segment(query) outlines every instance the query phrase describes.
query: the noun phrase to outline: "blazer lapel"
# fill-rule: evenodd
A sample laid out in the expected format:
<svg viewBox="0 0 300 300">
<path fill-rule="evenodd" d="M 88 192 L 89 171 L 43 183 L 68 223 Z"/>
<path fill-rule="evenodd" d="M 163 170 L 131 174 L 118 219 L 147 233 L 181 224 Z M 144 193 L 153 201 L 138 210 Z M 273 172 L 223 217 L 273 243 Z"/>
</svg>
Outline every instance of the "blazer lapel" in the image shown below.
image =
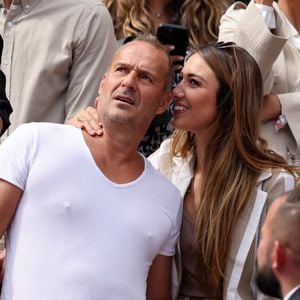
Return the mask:
<svg viewBox="0 0 300 300">
<path fill-rule="evenodd" d="M 239 283 L 244 269 L 244 265 L 250 249 L 257 235 L 260 226 L 261 218 L 264 212 L 266 200 L 268 194 L 262 190 L 262 181 L 271 176 L 271 172 L 266 172 L 261 175 L 258 181 L 257 189 L 253 192 L 249 202 L 240 216 L 235 227 L 232 238 L 228 262 L 227 263 L 225 272 L 224 289 L 224 299 L 234 299 L 232 300 L 242 299 L 238 292 Z"/>
</svg>

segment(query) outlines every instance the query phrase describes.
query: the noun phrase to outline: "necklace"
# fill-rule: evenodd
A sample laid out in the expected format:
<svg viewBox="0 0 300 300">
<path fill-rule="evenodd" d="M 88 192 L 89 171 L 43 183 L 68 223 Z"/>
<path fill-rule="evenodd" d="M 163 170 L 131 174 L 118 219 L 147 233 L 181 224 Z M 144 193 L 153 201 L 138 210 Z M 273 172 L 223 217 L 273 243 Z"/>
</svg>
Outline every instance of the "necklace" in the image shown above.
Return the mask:
<svg viewBox="0 0 300 300">
<path fill-rule="evenodd" d="M 154 16 L 158 19 L 162 18 L 161 17 L 161 13 L 159 12 L 157 12 L 153 11 Z"/>
</svg>

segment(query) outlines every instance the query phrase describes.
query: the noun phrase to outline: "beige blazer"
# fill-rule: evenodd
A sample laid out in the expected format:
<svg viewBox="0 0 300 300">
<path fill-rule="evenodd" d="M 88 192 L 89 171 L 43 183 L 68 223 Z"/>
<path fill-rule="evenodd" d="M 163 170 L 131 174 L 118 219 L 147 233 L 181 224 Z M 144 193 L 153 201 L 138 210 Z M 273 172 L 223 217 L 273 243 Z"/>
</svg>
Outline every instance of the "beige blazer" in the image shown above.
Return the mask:
<svg viewBox="0 0 300 300">
<path fill-rule="evenodd" d="M 223 293 L 223 299 L 232 300 L 272 299 L 260 293 L 255 286 L 254 281 L 255 265 L 255 257 L 259 234 L 260 227 L 268 208 L 274 199 L 284 192 L 293 189 L 296 181 L 292 175 L 283 170 L 267 170 L 261 174 L 253 192 L 253 196 L 236 224 L 225 272 L 225 277 Z M 194 164 L 194 158 L 192 155 L 185 160 L 179 157 L 170 158 L 170 138 L 162 143 L 160 148 L 154 153 L 149 158 L 153 166 L 169 179 L 180 191 L 183 198 L 193 176 Z M 180 245 L 178 244 L 176 256 L 173 262 L 172 285 L 172 299 L 177 299 L 181 278 L 182 269 L 180 255 Z"/>
<path fill-rule="evenodd" d="M 252 0 L 247 7 L 240 2 L 233 4 L 222 17 L 221 22 L 219 36 L 219 41 L 234 41 L 240 46 L 246 49 L 255 59 L 259 65 L 264 79 L 264 90 L 265 94 L 273 93 L 278 95 L 282 107 L 282 111 L 287 119 L 288 125 L 276 133 L 274 129 L 275 120 L 263 124 L 262 129 L 262 135 L 268 142 L 270 147 L 287 159 L 289 150 L 300 162 L 300 92 L 296 92 L 296 86 L 300 81 L 300 54 L 296 48 L 287 41 L 291 34 L 297 34 L 296 28 L 292 33 L 288 28 L 283 13 L 274 1 L 274 9 L 277 26 L 275 30 L 271 32 L 266 25 L 259 11 Z M 235 10 L 234 16 L 231 12 Z"/>
</svg>

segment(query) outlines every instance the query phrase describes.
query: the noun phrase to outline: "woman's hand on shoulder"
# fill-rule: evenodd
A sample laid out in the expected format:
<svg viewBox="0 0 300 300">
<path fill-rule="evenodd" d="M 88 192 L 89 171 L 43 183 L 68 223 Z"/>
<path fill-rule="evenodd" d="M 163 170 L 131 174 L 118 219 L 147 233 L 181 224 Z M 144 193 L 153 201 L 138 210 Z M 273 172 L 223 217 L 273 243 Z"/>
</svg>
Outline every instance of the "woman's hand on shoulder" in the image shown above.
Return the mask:
<svg viewBox="0 0 300 300">
<path fill-rule="evenodd" d="M 103 133 L 103 128 L 98 115 L 97 110 L 93 107 L 90 107 L 90 106 L 75 114 L 75 116 L 67 121 L 67 123 L 76 127 L 79 128 L 86 130 L 91 136 L 99 135 L 100 137 Z"/>
</svg>

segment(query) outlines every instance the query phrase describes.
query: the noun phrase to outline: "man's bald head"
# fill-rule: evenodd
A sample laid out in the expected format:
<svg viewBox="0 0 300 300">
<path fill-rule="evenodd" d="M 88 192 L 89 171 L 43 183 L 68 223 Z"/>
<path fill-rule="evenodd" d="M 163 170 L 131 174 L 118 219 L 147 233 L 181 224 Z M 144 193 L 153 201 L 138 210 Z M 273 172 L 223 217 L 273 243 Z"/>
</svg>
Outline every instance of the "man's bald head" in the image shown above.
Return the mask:
<svg viewBox="0 0 300 300">
<path fill-rule="evenodd" d="M 267 215 L 261 230 L 261 236 L 257 252 L 257 260 L 258 270 L 256 276 L 256 283 L 259 289 L 264 293 L 270 296 L 278 298 L 284 297 L 287 293 L 300 283 L 300 241 L 299 237 L 300 219 L 300 190 L 296 189 L 283 195 L 273 202 L 267 213 Z"/>
<path fill-rule="evenodd" d="M 172 62 L 169 54 L 166 50 L 166 49 L 159 41 L 156 36 L 155 36 L 151 34 L 141 34 L 136 36 L 136 37 L 120 47 L 115 53 L 113 57 L 112 61 L 114 61 L 114 58 L 118 56 L 120 52 L 121 51 L 125 48 L 133 45 L 136 43 L 145 43 L 149 45 L 152 45 L 155 49 L 160 51 L 163 53 L 162 58 L 163 59 L 159 62 L 163 65 L 162 66 L 166 63 L 168 67 L 167 72 L 164 78 L 165 80 L 165 88 L 167 92 L 171 89 L 172 71 Z M 163 66 L 162 69 L 163 71 Z"/>
<path fill-rule="evenodd" d="M 299 236 L 300 222 L 300 189 L 296 189 L 283 195 L 278 199 L 277 208 L 270 223 L 271 235 L 274 241 L 278 240 L 285 244 L 292 251 L 294 255 L 295 261 L 300 267 L 300 240 Z"/>
</svg>

